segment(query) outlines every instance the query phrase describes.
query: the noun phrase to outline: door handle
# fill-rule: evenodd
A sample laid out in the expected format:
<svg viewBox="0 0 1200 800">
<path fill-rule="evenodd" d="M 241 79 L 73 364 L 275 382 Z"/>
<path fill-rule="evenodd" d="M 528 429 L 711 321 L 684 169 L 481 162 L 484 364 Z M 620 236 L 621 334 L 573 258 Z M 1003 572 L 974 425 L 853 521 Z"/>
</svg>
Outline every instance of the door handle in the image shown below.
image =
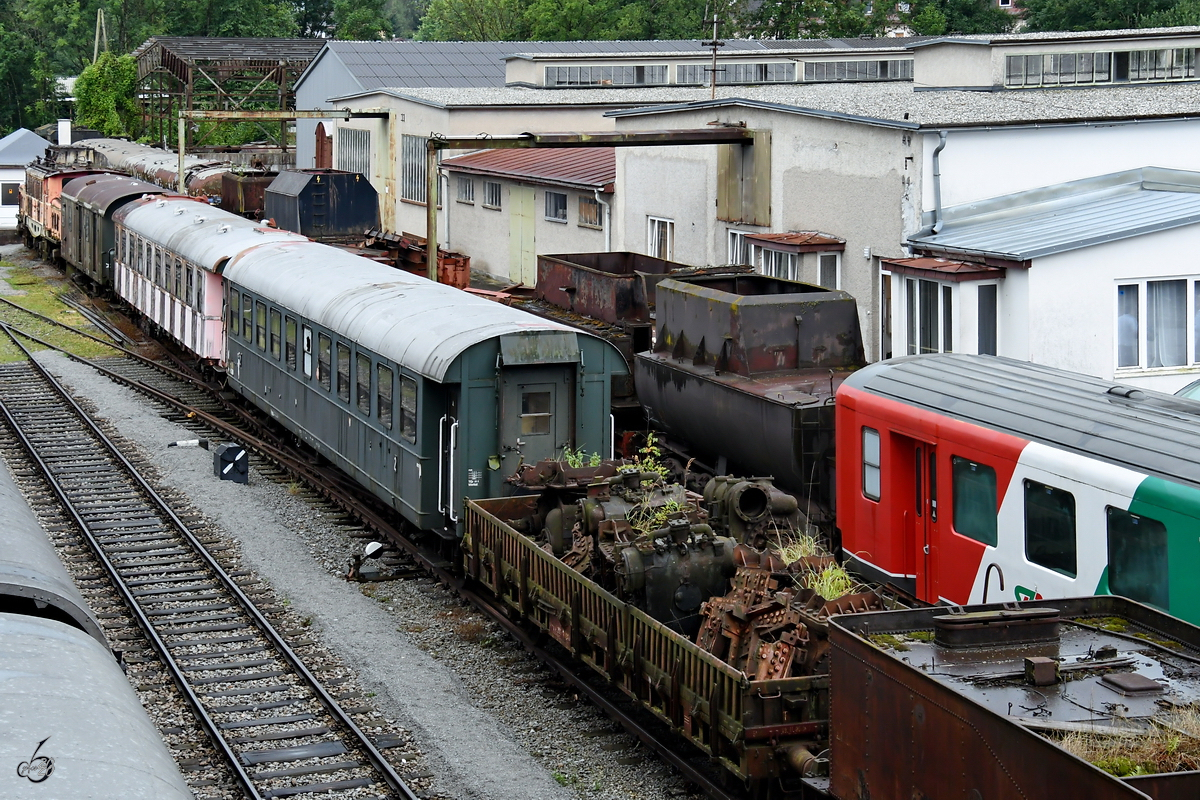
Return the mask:
<svg viewBox="0 0 1200 800">
<path fill-rule="evenodd" d="M 928 544 L 927 544 L 923 546 L 923 551 L 925 555 L 929 555 L 930 553 L 930 548 Z"/>
</svg>

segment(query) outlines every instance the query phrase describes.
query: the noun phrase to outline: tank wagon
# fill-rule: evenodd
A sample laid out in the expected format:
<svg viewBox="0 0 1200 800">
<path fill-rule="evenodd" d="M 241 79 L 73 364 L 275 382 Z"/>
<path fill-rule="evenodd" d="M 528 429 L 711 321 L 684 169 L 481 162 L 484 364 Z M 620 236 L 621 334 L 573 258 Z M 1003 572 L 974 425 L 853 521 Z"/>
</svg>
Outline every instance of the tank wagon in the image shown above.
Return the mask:
<svg viewBox="0 0 1200 800">
<path fill-rule="evenodd" d="M 163 188 L 123 175 L 100 173 L 74 178 L 63 187 L 60 200 L 62 209 L 61 242 L 61 254 L 64 261 L 85 275 L 99 286 L 110 286 L 114 284 L 115 232 L 112 218 L 114 213 L 125 204 L 146 195 L 159 195 L 164 193 Z"/>
<path fill-rule="evenodd" d="M 0 514 L 4 518 L 3 547 L 0 552 L 0 686 L 0 758 L 9 768 L 4 797 L 118 797 L 145 800 L 190 800 L 192 794 L 108 646 L 99 622 L 83 600 L 48 539 L 6 470 L 0 465 Z"/>
<path fill-rule="evenodd" d="M 1200 600 L 1192 589 L 1200 552 L 1200 403 L 1034 364 L 996 357 L 946 354 L 904 357 L 866 367 L 847 379 L 838 390 L 838 447 L 840 459 L 838 521 L 845 553 L 859 572 L 899 585 L 926 602 L 973 603 L 1005 593 L 1011 599 L 1052 598 L 1085 594 L 1119 594 L 1163 609 L 1189 622 L 1200 622 Z"/>
<path fill-rule="evenodd" d="M 811 517 L 818 521 L 817 506 L 831 511 L 834 499 L 834 393 L 838 385 L 865 362 L 855 300 L 844 292 L 752 274 L 725 276 L 670 277 L 658 283 L 656 334 L 654 349 L 634 356 L 634 376 L 637 393 L 650 421 L 691 454 L 708 461 L 718 474 L 729 471 L 773 477 L 777 485 L 804 498 Z"/>
<path fill-rule="evenodd" d="M 88 149 L 96 166 L 130 175 L 172 190 L 177 190 L 180 184 L 180 170 L 178 153 L 119 139 L 89 139 L 79 145 Z M 193 156 L 185 156 L 183 170 L 184 185 L 189 195 L 208 198 L 220 198 L 223 186 L 223 176 L 237 168 L 227 162 L 219 161 Z"/>
<path fill-rule="evenodd" d="M 435 531 L 457 541 L 463 497 L 480 498 L 502 493 L 505 479 L 521 464 L 560 456 L 565 448 L 608 451 L 613 436 L 609 412 L 612 378 L 627 370 L 618 351 L 605 341 L 325 245 L 288 240 L 237 251 L 222 271 L 226 285 L 228 382 L 382 499 L 419 529 Z"/>
</svg>

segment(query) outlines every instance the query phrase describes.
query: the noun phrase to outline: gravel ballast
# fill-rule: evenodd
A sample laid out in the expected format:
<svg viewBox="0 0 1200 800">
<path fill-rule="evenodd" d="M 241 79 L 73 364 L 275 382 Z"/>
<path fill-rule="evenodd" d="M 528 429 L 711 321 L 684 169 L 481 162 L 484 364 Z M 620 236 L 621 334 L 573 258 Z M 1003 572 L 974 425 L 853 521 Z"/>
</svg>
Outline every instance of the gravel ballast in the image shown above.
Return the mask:
<svg viewBox="0 0 1200 800">
<path fill-rule="evenodd" d="M 79 396 L 91 401 L 122 435 L 140 447 L 159 473 L 159 482 L 187 496 L 195 508 L 240 544 L 244 559 L 305 622 L 322 643 L 342 659 L 384 717 L 409 731 L 432 775 L 433 792 L 456 798 L 651 798 L 688 796 L 680 777 L 617 730 L 599 712 L 550 680 L 545 669 L 499 631 L 497 627 L 427 578 L 367 584 L 348 583 L 340 577 L 346 558 L 365 542 L 348 536 L 347 523 L 304 499 L 298 486 L 271 481 L 253 468 L 249 486 L 220 481 L 212 475 L 212 454 L 202 449 L 165 447 L 172 441 L 195 438 L 195 433 L 162 418 L 144 398 L 57 354 L 38 355 Z"/>
</svg>

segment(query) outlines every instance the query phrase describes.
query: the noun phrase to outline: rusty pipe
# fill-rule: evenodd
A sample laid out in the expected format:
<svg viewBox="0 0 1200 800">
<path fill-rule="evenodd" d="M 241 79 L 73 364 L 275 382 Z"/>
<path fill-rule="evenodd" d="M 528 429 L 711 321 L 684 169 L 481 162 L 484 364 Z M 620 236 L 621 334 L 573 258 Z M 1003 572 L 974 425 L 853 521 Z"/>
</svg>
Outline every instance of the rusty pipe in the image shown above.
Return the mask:
<svg viewBox="0 0 1200 800">
<path fill-rule="evenodd" d="M 783 757 L 792 770 L 802 777 L 815 765 L 817 758 L 806 746 L 800 744 L 780 746 L 776 752 Z"/>
<path fill-rule="evenodd" d="M 1003 569 L 996 563 L 992 561 L 988 566 L 985 572 L 985 580 L 983 590 L 983 595 L 982 602 L 986 604 L 988 599 L 988 593 L 990 578 L 993 568 L 997 571 L 999 578 L 999 587 L 1002 592 L 1005 589 Z"/>
</svg>

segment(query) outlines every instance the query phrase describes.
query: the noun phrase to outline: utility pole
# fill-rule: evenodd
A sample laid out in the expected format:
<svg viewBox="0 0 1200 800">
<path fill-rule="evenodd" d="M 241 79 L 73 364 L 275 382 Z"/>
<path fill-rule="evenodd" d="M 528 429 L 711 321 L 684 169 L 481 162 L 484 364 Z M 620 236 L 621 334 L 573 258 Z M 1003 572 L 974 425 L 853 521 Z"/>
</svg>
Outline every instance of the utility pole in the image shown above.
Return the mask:
<svg viewBox="0 0 1200 800">
<path fill-rule="evenodd" d="M 93 59 L 93 64 L 97 61 L 101 46 L 101 41 L 103 41 L 103 48 L 104 52 L 109 52 L 109 46 L 105 15 L 103 7 L 97 9 L 97 18 L 95 32 Z"/>
<path fill-rule="evenodd" d="M 714 9 L 714 14 L 712 20 L 712 41 L 701 43 L 705 47 L 711 47 L 712 51 L 712 64 L 710 72 L 711 96 L 715 100 L 716 92 L 717 58 L 718 48 L 725 46 L 726 42 L 718 40 L 718 18 Z"/>
</svg>

